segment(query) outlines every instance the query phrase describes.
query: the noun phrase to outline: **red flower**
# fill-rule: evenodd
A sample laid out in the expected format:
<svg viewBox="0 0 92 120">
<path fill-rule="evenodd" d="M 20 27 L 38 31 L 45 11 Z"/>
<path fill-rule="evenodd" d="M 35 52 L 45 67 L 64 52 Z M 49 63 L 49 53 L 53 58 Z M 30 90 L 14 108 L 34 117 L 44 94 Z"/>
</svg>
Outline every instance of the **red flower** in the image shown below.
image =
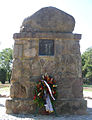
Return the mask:
<svg viewBox="0 0 92 120">
<path fill-rule="evenodd" d="M 36 95 L 35 94 L 33 99 L 35 100 L 36 99 Z"/>
<path fill-rule="evenodd" d="M 43 90 L 43 86 L 40 86 L 40 90 Z"/>
<path fill-rule="evenodd" d="M 53 84 L 53 82 L 51 81 L 49 81 L 49 84 Z"/>
<path fill-rule="evenodd" d="M 56 91 L 53 91 L 53 94 L 56 94 Z"/>
<path fill-rule="evenodd" d="M 43 89 L 43 86 L 40 87 Z"/>
<path fill-rule="evenodd" d="M 39 96 L 39 98 L 42 98 L 42 96 Z"/>
<path fill-rule="evenodd" d="M 53 78 L 46 73 L 46 74 L 42 76 L 42 80 L 39 79 L 39 80 L 36 85 L 36 87 L 34 93 L 35 91 L 34 96 L 33 98 L 35 102 L 39 105 L 43 106 L 44 104 L 44 98 L 45 100 L 44 95 L 44 89 L 48 95 L 49 93 L 50 95 L 49 90 L 44 81 L 46 81 L 50 87 L 52 92 L 53 96 L 56 96 L 57 91 L 56 88 L 57 88 L 56 81 L 53 79 L 55 78 Z M 40 104 L 41 103 L 43 104 Z"/>
<path fill-rule="evenodd" d="M 56 83 L 56 80 L 54 80 L 54 83 Z"/>
</svg>

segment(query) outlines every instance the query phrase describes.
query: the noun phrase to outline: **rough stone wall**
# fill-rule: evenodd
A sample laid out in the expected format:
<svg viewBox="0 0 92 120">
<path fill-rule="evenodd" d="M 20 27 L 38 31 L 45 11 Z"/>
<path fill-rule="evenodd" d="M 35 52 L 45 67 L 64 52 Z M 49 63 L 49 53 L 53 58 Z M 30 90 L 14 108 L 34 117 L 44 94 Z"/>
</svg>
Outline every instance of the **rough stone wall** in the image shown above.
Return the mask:
<svg viewBox="0 0 92 120">
<path fill-rule="evenodd" d="M 82 88 L 81 69 L 81 60 L 80 51 L 79 40 L 74 38 L 71 40 L 66 39 L 67 33 L 65 36 L 65 39 L 63 35 L 63 38 L 54 38 L 54 56 L 39 56 L 39 38 L 26 38 L 20 39 L 20 38 L 15 40 L 14 49 L 14 58 L 12 74 L 11 83 L 12 81 L 11 93 L 11 97 L 14 98 L 29 98 L 33 99 L 33 91 L 35 83 L 39 80 L 41 75 L 47 72 L 47 73 L 51 75 L 56 79 L 58 86 L 58 99 L 67 98 L 71 99 L 74 98 L 82 98 Z M 42 37 L 45 34 L 41 34 Z M 45 39 L 50 39 L 48 38 L 47 38 Z"/>
</svg>

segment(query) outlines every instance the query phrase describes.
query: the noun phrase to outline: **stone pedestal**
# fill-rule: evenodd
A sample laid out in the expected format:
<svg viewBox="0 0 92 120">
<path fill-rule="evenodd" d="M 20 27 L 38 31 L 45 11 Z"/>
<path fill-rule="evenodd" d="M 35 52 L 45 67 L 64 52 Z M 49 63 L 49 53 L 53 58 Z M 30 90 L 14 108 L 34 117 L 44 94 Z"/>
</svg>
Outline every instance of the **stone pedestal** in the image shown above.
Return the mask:
<svg viewBox="0 0 92 120">
<path fill-rule="evenodd" d="M 77 114 L 81 115 L 86 114 L 86 110 L 87 108 L 86 106 L 87 102 L 83 99 L 69 99 L 71 100 L 65 99 L 61 99 L 63 100 L 57 100 L 57 103 L 55 107 L 57 114 L 72 114 L 76 115 Z M 27 99 L 10 99 L 12 100 L 7 100 L 6 103 L 7 108 L 8 108 L 6 112 L 7 113 L 22 114 L 20 113 L 25 114 L 35 114 L 37 107 L 34 103 L 33 100 Z M 38 114 L 44 114 L 45 112 L 45 108 L 41 108 L 40 110 L 39 108 Z"/>
<path fill-rule="evenodd" d="M 40 79 L 41 75 L 46 73 L 46 72 L 54 77 L 57 83 L 58 87 L 58 98 L 56 104 L 56 111 L 60 114 L 85 114 L 86 112 L 87 104 L 85 100 L 83 98 L 82 79 L 81 70 L 81 59 L 79 41 L 81 38 L 81 34 L 76 34 L 72 33 L 73 29 L 74 29 L 75 21 L 73 17 L 62 11 L 52 7 L 47 7 L 49 8 L 44 8 L 40 10 L 30 17 L 24 20 L 20 33 L 15 33 L 13 37 L 15 41 L 14 46 L 14 59 L 12 72 L 10 93 L 11 99 L 6 101 L 6 112 L 9 113 L 25 113 L 25 114 L 29 113 L 33 114 L 35 112 L 36 106 L 34 102 L 33 101 L 33 93 L 36 82 Z M 41 114 L 43 110 L 40 110 L 39 114 Z"/>
</svg>

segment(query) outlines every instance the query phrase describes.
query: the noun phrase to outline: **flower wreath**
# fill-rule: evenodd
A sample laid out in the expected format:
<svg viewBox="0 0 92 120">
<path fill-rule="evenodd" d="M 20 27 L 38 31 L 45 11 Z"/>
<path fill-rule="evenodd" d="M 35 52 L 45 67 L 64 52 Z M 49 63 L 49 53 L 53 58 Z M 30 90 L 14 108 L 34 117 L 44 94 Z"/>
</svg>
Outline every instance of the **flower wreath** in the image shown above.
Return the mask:
<svg viewBox="0 0 92 120">
<path fill-rule="evenodd" d="M 55 102 L 57 98 L 57 89 L 56 80 L 54 80 L 54 78 L 50 76 L 46 73 L 46 74 L 42 76 L 42 79 L 38 81 L 35 87 L 34 92 L 34 102 L 37 103 L 38 106 L 41 107 L 45 106 L 46 111 L 51 112 L 55 111 L 53 109 L 54 100 Z"/>
</svg>

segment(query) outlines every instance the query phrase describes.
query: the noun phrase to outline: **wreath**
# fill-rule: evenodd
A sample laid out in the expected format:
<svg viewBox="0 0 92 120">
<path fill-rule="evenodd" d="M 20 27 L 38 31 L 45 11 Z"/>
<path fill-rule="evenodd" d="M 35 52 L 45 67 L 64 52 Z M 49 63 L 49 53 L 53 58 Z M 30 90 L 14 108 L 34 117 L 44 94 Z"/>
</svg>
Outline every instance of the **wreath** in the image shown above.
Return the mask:
<svg viewBox="0 0 92 120">
<path fill-rule="evenodd" d="M 45 106 L 46 111 L 51 112 L 55 111 L 53 109 L 53 105 L 55 102 L 57 98 L 57 89 L 56 80 L 54 80 L 54 78 L 50 76 L 46 73 L 45 72 L 45 76 L 44 74 L 39 81 L 37 83 L 34 90 L 34 102 L 37 103 L 38 106 L 41 107 Z"/>
</svg>

